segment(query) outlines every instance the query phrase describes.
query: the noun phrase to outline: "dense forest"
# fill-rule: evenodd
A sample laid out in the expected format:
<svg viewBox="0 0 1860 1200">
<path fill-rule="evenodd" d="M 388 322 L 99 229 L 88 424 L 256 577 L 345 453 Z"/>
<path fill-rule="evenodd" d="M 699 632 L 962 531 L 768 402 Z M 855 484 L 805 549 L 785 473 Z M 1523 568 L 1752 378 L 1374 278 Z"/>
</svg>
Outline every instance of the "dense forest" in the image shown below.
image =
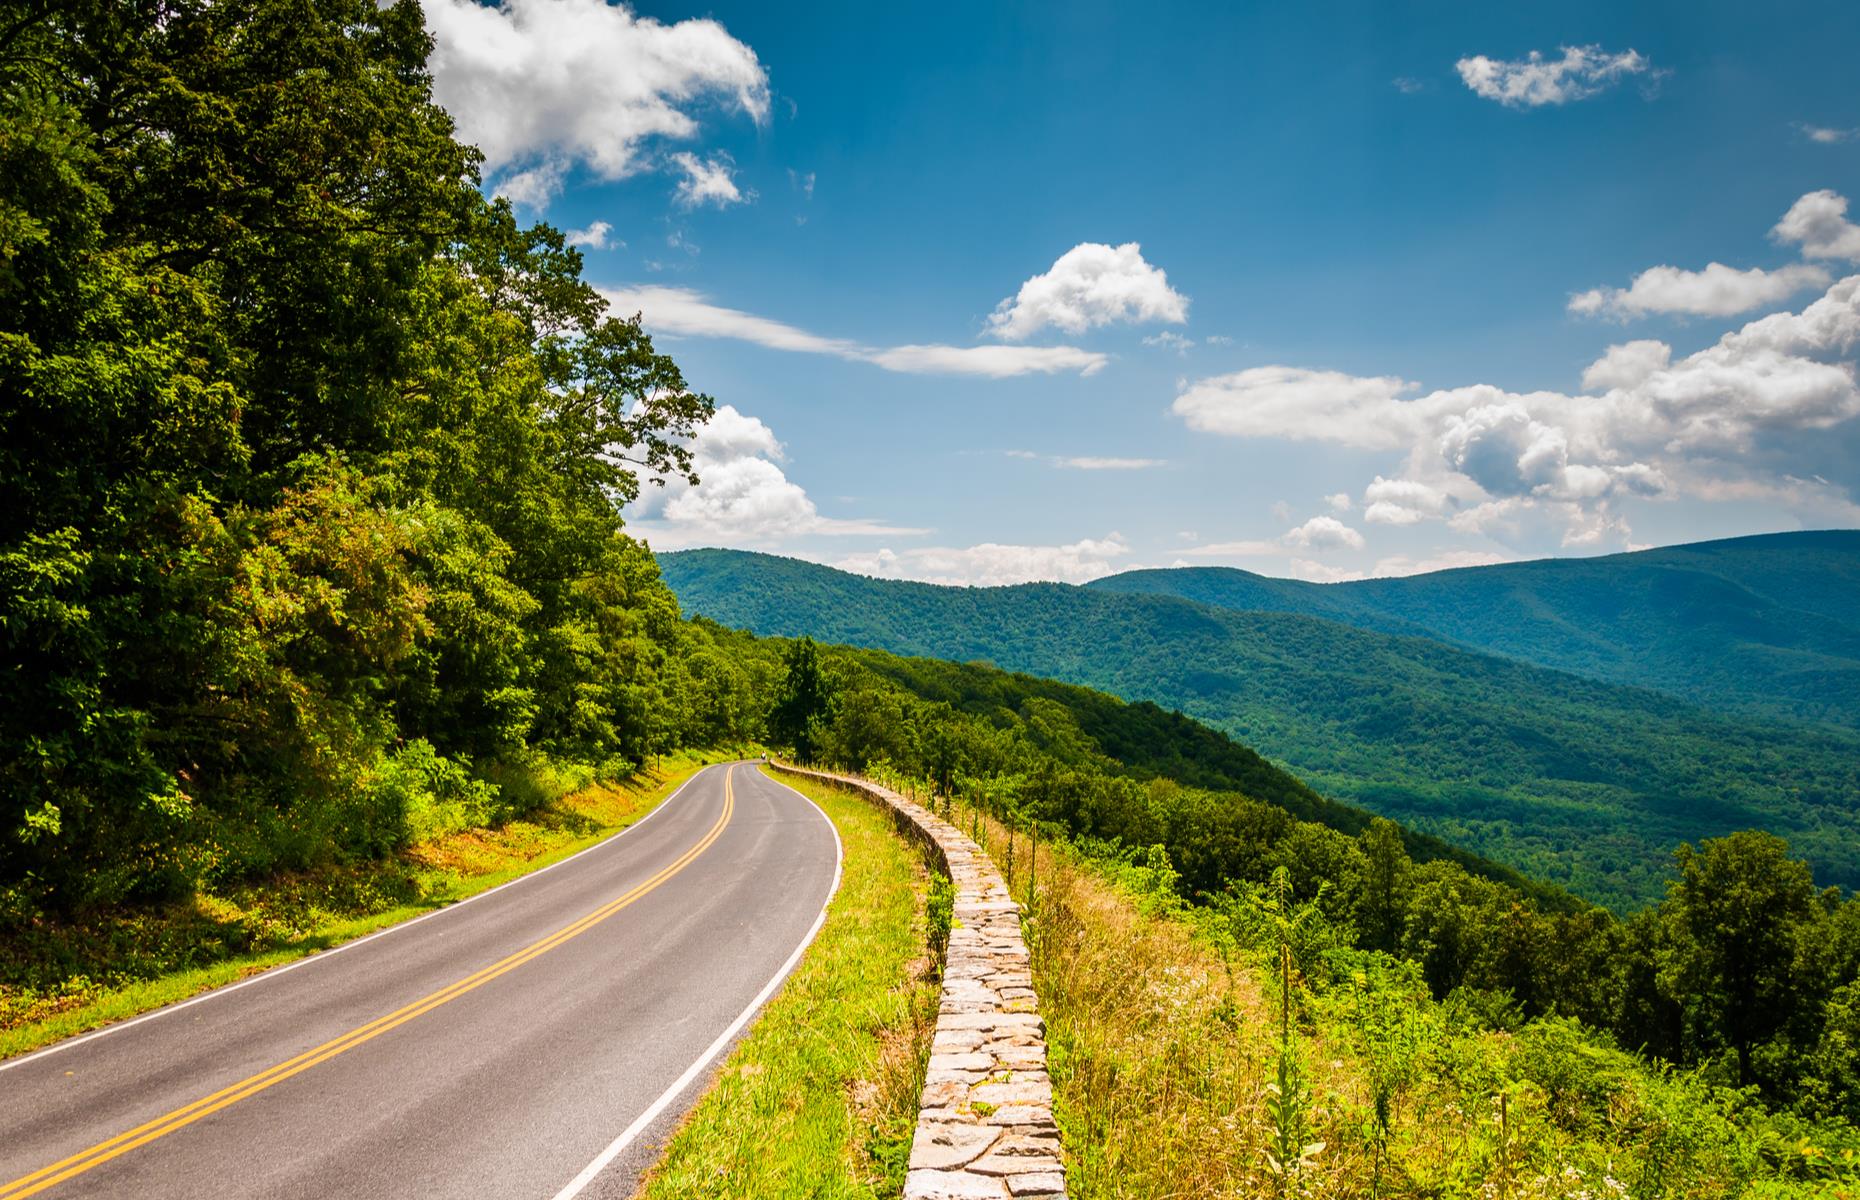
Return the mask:
<svg viewBox="0 0 1860 1200">
<path fill-rule="evenodd" d="M 475 150 L 460 144 L 430 94 L 428 37 L 416 2 L 95 3 L 13 7 L 0 34 L 0 600 L 0 921 L 107 901 L 180 895 L 198 884 L 396 847 L 439 821 L 489 818 L 543 801 L 579 771 L 635 763 L 667 745 L 716 737 L 718 676 L 737 669 L 684 624 L 646 549 L 622 534 L 618 508 L 652 476 L 689 472 L 686 439 L 712 409 L 632 321 L 609 317 L 560 234 L 479 193 Z"/>
<path fill-rule="evenodd" d="M 1232 611 L 1173 597 L 1044 584 L 999 588 L 956 588 L 864 578 L 803 561 L 708 549 L 663 555 L 661 568 L 687 610 L 766 635 L 801 636 L 961 661 L 979 659 L 1177 709 L 1256 748 L 1324 793 L 1365 807 L 1624 912 L 1659 898 L 1673 845 L 1757 825 L 1786 836 L 1825 884 L 1860 885 L 1860 733 L 1722 715 L 1649 690 L 1623 687 L 1415 637 L 1392 635 L 1302 614 Z"/>
<path fill-rule="evenodd" d="M 1759 535 L 1589 558 L 1560 558 L 1328 584 L 1271 578 L 1227 567 L 1128 571 L 1087 584 L 1094 589 L 1169 595 L 1236 610 L 1302 613 L 1389 633 L 1426 636 L 1612 682 L 1655 688 L 1711 708 L 1742 714 L 1860 725 L 1860 530 L 1830 530 Z"/>
</svg>

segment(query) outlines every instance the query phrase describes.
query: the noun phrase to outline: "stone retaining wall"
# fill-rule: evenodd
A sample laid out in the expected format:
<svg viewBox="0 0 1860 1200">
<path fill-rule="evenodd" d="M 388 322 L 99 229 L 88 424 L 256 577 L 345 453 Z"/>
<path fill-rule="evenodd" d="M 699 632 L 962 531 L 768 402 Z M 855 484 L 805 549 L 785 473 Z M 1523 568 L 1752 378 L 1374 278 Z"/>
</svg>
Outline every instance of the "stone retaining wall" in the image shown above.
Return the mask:
<svg viewBox="0 0 1860 1200">
<path fill-rule="evenodd" d="M 868 781 L 773 763 L 780 770 L 829 782 L 864 794 L 889 808 L 903 830 L 927 844 L 943 862 L 954 886 L 954 909 L 937 1020 L 904 1192 L 905 1200 L 998 1200 L 1005 1197 L 1062 1200 L 1066 1193 L 1059 1138 L 1053 1119 L 1043 1024 L 1032 985 L 1029 957 L 1020 926 L 1020 910 L 990 858 L 960 829 L 899 794 Z"/>
</svg>

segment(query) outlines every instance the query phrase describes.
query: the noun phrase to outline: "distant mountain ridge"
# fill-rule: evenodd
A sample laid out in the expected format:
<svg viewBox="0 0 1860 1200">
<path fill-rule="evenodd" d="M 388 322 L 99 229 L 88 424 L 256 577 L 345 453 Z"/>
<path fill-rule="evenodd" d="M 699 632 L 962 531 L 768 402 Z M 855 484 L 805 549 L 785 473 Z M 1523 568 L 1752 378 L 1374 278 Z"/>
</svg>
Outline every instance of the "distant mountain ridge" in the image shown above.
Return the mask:
<svg viewBox="0 0 1860 1200">
<path fill-rule="evenodd" d="M 1549 559 L 1331 584 L 1279 579 L 1222 567 L 1130 571 L 1086 584 L 1094 590 L 1164 594 L 1233 610 L 1302 613 L 1384 632 L 1425 636 L 1611 682 L 1650 687 L 1722 710 L 1860 725 L 1860 530 L 1839 530 L 1761 535 L 1589 558 Z"/>
<path fill-rule="evenodd" d="M 1387 633 L 1337 620 L 1284 611 L 1240 611 L 1137 590 L 1050 584 L 968 589 L 867 578 L 796 560 L 742 552 L 706 550 L 660 555 L 662 573 L 688 612 L 767 635 L 800 636 L 958 661 L 979 660 L 1181 710 L 1284 764 L 1319 789 L 1604 903 L 1625 908 L 1658 896 L 1674 844 L 1756 825 L 1784 835 L 1827 883 L 1860 884 L 1860 734 L 1722 714 L 1663 694 L 1540 667 L 1428 638 Z"/>
</svg>

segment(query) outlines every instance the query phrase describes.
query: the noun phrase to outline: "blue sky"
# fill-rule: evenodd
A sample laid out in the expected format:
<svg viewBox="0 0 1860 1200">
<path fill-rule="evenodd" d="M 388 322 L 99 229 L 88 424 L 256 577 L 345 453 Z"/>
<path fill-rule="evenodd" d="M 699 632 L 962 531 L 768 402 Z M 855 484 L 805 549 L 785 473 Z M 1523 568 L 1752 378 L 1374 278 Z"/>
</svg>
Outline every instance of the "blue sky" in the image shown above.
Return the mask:
<svg viewBox="0 0 1860 1200">
<path fill-rule="evenodd" d="M 588 277 L 644 323 L 723 410 L 697 444 L 705 483 L 664 489 L 631 515 L 656 548 L 723 544 L 790 553 L 873 573 L 968 582 L 1085 578 L 1137 565 L 1224 564 L 1318 580 L 1794 528 L 1860 525 L 1860 279 L 1860 207 L 1860 83 L 1860 5 L 1818 4 L 819 5 L 607 6 L 596 0 L 427 0 L 438 94 L 524 214 L 583 234 Z"/>
</svg>

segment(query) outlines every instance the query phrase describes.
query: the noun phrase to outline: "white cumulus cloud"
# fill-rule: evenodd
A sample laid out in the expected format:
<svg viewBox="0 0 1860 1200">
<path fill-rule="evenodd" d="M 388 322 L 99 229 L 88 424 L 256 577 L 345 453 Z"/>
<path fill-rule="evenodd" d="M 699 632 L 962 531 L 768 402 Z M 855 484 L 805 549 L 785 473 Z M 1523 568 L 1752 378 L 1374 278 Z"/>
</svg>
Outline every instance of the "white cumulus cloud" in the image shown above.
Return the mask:
<svg viewBox="0 0 1860 1200">
<path fill-rule="evenodd" d="M 571 230 L 564 235 L 567 245 L 592 249 L 608 249 L 616 244 L 611 237 L 612 227 L 609 222 L 602 220 L 595 220 L 585 229 Z"/>
<path fill-rule="evenodd" d="M 1575 294 L 1568 303 L 1569 312 L 1585 315 L 1606 315 L 1625 319 L 1660 313 L 1718 317 L 1734 315 L 1780 302 L 1805 289 L 1828 286 L 1830 276 L 1822 267 L 1795 263 L 1772 271 L 1755 268 L 1741 270 L 1714 261 L 1698 272 L 1670 266 L 1655 266 L 1636 275 L 1627 288 L 1598 288 Z"/>
<path fill-rule="evenodd" d="M 887 536 L 924 532 L 870 520 L 853 520 L 824 517 L 802 487 L 788 479 L 781 465 L 784 450 L 766 423 L 727 404 L 720 407 L 692 440 L 693 465 L 701 481 L 694 487 L 681 478 L 670 479 L 664 487 L 647 487 L 628 515 L 631 529 L 661 550 L 700 545 L 766 545 L 793 537 L 862 535 Z"/>
<path fill-rule="evenodd" d="M 1402 526 L 1415 524 L 1427 518 L 1440 516 L 1448 510 L 1453 498 L 1443 489 L 1420 481 L 1377 475 L 1363 492 L 1364 520 L 1373 523 Z"/>
<path fill-rule="evenodd" d="M 1586 368 L 1581 381 L 1585 388 L 1600 390 L 1635 387 L 1655 372 L 1666 368 L 1670 362 L 1672 350 L 1666 342 L 1650 339 L 1637 339 L 1623 344 L 1611 345 L 1599 359 Z"/>
<path fill-rule="evenodd" d="M 1194 381 L 1181 390 L 1171 409 L 1193 429 L 1236 437 L 1281 437 L 1297 440 L 1337 441 L 1369 449 L 1391 449 L 1408 443 L 1425 421 L 1413 403 L 1398 398 L 1414 386 L 1395 377 L 1356 377 L 1341 372 L 1269 365 Z"/>
<path fill-rule="evenodd" d="M 1810 258 L 1839 259 L 1860 262 L 1860 226 L 1845 219 L 1849 201 L 1829 188 L 1805 194 L 1798 199 L 1772 231 L 1772 237 L 1781 242 L 1799 244 L 1803 255 Z"/>
<path fill-rule="evenodd" d="M 1633 497 L 1724 498 L 1735 487 L 1775 496 L 1815 496 L 1816 511 L 1829 511 L 1825 493 L 1840 491 L 1822 480 L 1822 490 L 1782 487 L 1783 481 L 1812 474 L 1789 464 L 1788 455 L 1860 416 L 1860 390 L 1852 357 L 1860 347 L 1860 274 L 1837 282 L 1799 312 L 1779 312 L 1749 322 L 1698 352 L 1676 359 L 1667 344 L 1649 339 L 1612 347 L 1585 372 L 1585 395 L 1548 391 L 1517 393 L 1482 383 L 1402 398 L 1410 386 L 1393 377 L 1354 377 L 1335 372 L 1270 366 L 1183 384 L 1174 409 L 1191 427 L 1226 436 L 1319 441 L 1404 455 L 1399 471 L 1378 478 L 1363 492 L 1365 522 L 1406 526 L 1438 518 L 1465 532 L 1490 532 L 1540 514 L 1561 522 L 1568 545 L 1629 538 L 1616 504 Z"/>
<path fill-rule="evenodd" d="M 1313 517 L 1284 535 L 1283 540 L 1286 545 L 1294 548 L 1317 551 L 1336 549 L 1362 550 L 1366 543 L 1362 534 L 1334 517 L 1325 515 Z"/>
<path fill-rule="evenodd" d="M 1475 94 L 1511 107 L 1535 107 L 1560 104 L 1593 96 L 1629 76 L 1652 74 L 1652 66 L 1646 57 L 1631 49 L 1615 54 L 1593 45 L 1562 47 L 1562 58 L 1546 58 L 1540 51 L 1532 51 L 1522 60 L 1497 60 L 1484 55 L 1464 57 L 1455 64 L 1461 79 Z"/>
<path fill-rule="evenodd" d="M 602 179 L 617 179 L 644 169 L 646 145 L 655 140 L 690 140 L 700 131 L 700 115 L 708 105 L 737 110 L 761 124 L 769 112 L 767 73 L 752 49 L 711 19 L 692 19 L 666 24 L 604 0 L 506 0 L 489 6 L 474 0 L 422 0 L 427 24 L 436 44 L 431 60 L 436 100 L 453 116 L 461 137 L 483 150 L 488 178 L 499 191 L 522 203 L 541 208 L 558 191 L 569 168 L 581 165 Z"/>
<path fill-rule="evenodd" d="M 1115 247 L 1098 243 L 1081 243 L 1062 255 L 1049 270 L 1025 281 L 1015 296 L 1002 301 L 988 319 L 989 333 L 1007 340 L 1021 341 L 1049 327 L 1076 335 L 1094 327 L 1116 323 L 1185 322 L 1189 299 L 1170 287 L 1163 271 L 1143 260 L 1139 243 L 1129 242 Z"/>
</svg>

